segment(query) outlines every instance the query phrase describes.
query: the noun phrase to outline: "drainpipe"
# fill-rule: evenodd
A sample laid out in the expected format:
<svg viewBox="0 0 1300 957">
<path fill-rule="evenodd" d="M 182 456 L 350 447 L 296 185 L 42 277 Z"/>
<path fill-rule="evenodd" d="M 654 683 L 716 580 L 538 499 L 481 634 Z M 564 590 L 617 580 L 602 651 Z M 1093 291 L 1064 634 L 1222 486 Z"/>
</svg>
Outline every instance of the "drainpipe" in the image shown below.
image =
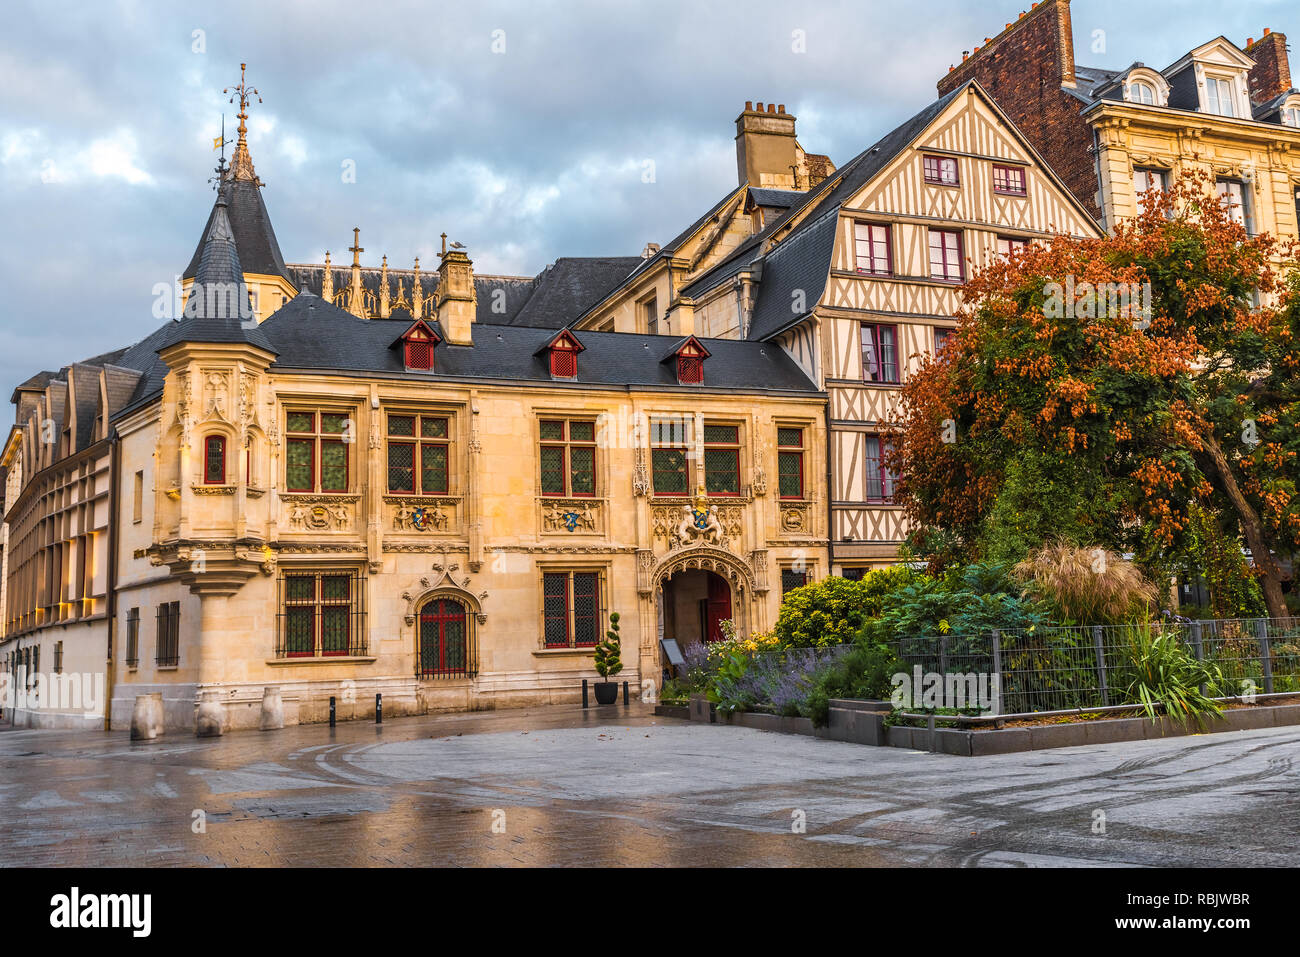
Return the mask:
<svg viewBox="0 0 1300 957">
<path fill-rule="evenodd" d="M 120 437 L 115 427 L 110 437 L 110 509 L 107 550 L 106 612 L 108 623 L 104 716 L 103 731 L 111 731 L 111 703 L 113 699 L 114 669 L 117 623 L 117 600 L 116 592 L 118 564 L 118 542 L 120 479 Z"/>
</svg>

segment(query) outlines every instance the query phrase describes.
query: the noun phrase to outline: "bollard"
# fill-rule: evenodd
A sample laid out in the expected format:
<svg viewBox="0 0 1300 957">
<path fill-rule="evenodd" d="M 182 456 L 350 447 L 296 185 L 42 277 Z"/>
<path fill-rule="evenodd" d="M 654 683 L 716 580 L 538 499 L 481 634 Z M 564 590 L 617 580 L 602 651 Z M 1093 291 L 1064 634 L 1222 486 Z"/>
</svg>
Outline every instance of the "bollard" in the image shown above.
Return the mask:
<svg viewBox="0 0 1300 957">
<path fill-rule="evenodd" d="M 376 724 L 382 724 L 383 720 L 382 703 L 382 693 L 376 693 L 375 700 L 376 698 L 375 708 L 376 716 L 375 720 Z"/>
<path fill-rule="evenodd" d="M 583 709 L 587 709 L 589 705 L 588 696 L 588 680 L 583 678 L 582 685 L 582 705 Z"/>
<path fill-rule="evenodd" d="M 623 683 L 623 703 L 626 708 L 629 704 L 629 683 L 626 679 Z"/>
<path fill-rule="evenodd" d="M 334 696 L 329 697 L 329 726 L 333 729 L 336 725 L 336 700 Z"/>
</svg>

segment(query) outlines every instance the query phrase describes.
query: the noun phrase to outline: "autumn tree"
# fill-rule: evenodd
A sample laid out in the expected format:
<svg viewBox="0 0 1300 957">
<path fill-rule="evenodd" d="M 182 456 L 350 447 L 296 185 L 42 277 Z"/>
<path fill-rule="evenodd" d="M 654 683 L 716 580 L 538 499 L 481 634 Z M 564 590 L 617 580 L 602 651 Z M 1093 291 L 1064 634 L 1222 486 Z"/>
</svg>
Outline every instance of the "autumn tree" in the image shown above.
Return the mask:
<svg viewBox="0 0 1300 957">
<path fill-rule="evenodd" d="M 899 475 L 896 494 L 918 531 L 913 544 L 936 564 L 1031 548 L 1055 536 L 1132 551 L 1150 562 L 1177 554 L 1187 543 L 1194 504 L 1230 516 L 1250 550 L 1270 616 L 1286 616 L 1279 561 L 1300 547 L 1300 432 L 1300 289 L 1294 272 L 1296 251 L 1265 236 L 1252 236 L 1215 199 L 1212 182 L 1194 174 L 1144 198 L 1142 214 L 1100 240 L 1058 236 L 991 264 L 967 283 L 957 332 L 940 356 L 927 360 L 904 387 L 890 461 Z"/>
</svg>

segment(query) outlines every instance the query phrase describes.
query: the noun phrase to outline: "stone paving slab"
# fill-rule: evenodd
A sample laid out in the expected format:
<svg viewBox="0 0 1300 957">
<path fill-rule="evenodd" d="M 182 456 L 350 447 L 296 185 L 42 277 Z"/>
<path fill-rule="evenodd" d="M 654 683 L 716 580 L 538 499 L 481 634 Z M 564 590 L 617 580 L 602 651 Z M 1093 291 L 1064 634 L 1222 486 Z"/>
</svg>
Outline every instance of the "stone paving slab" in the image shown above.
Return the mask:
<svg viewBox="0 0 1300 957">
<path fill-rule="evenodd" d="M 311 725 L 200 740 L 181 736 L 132 743 L 124 733 L 0 730 L 0 866 L 336 866 L 514 865 L 789 866 L 1295 866 L 1300 863 L 1300 728 L 1278 728 L 991 756 L 979 760 L 655 717 L 648 705 L 583 710 L 569 706 L 407 718 L 374 724 Z M 1106 833 L 1094 833 L 1099 811 Z"/>
</svg>

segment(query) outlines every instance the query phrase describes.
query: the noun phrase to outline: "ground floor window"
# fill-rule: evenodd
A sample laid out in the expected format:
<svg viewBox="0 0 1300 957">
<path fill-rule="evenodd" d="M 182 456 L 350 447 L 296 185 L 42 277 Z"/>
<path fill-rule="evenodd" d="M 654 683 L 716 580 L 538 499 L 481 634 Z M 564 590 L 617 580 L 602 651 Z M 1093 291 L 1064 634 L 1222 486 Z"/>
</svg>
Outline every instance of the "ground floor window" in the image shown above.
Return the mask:
<svg viewBox="0 0 1300 957">
<path fill-rule="evenodd" d="M 543 579 L 543 635 L 545 648 L 573 647 L 593 647 L 599 640 L 601 623 L 600 576 L 598 572 L 580 571 L 544 572 Z"/>
<path fill-rule="evenodd" d="M 364 627 L 363 578 L 356 572 L 349 569 L 304 572 L 286 572 L 280 580 L 280 631 L 276 657 L 362 656 L 366 654 L 366 640 Z"/>
<path fill-rule="evenodd" d="M 783 596 L 794 588 L 802 587 L 808 583 L 808 574 L 806 570 L 797 570 L 792 567 L 787 567 L 781 569 L 781 592 Z"/>
<path fill-rule="evenodd" d="M 157 612 L 156 650 L 156 664 L 165 667 L 176 666 L 179 662 L 179 639 L 180 605 L 178 601 L 159 604 Z"/>
<path fill-rule="evenodd" d="M 470 677 L 475 673 L 475 667 L 469 617 L 465 605 L 452 598 L 434 598 L 421 607 L 418 622 L 417 678 Z"/>
<path fill-rule="evenodd" d="M 842 577 L 851 581 L 861 581 L 864 577 L 868 570 L 864 565 L 857 567 L 846 567 L 842 569 Z"/>
</svg>

